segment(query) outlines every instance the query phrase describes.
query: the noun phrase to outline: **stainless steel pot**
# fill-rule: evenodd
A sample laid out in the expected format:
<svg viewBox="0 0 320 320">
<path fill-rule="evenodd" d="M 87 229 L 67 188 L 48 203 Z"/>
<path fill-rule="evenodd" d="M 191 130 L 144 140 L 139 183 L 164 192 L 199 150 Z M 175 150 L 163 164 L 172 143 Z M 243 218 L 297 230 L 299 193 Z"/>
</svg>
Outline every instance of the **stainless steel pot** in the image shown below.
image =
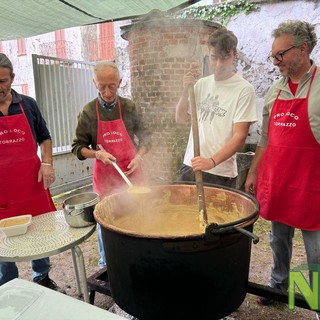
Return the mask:
<svg viewBox="0 0 320 320">
<path fill-rule="evenodd" d="M 85 227 L 96 223 L 93 214 L 96 205 L 100 200 L 99 195 L 94 192 L 85 192 L 72 196 L 68 198 L 63 201 L 63 205 L 64 215 L 67 223 L 72 227 Z"/>
</svg>

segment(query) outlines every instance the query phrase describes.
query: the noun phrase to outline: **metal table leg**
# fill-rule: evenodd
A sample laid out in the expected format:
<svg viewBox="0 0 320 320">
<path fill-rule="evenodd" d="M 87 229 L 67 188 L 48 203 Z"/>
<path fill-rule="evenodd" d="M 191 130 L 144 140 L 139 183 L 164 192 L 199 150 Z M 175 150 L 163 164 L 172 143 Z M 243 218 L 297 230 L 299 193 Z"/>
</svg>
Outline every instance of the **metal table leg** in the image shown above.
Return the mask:
<svg viewBox="0 0 320 320">
<path fill-rule="evenodd" d="M 82 252 L 79 246 L 74 246 L 76 247 L 71 248 L 73 257 L 73 260 L 76 277 L 77 285 L 79 291 L 80 288 L 80 292 L 82 291 L 84 297 L 84 301 L 88 303 L 90 302 L 89 297 L 88 290 L 86 273 L 84 260 Z M 81 281 L 83 290 L 81 290 L 80 283 Z"/>
<path fill-rule="evenodd" d="M 72 247 L 71 250 L 72 254 L 72 258 L 73 262 L 74 270 L 76 281 L 77 288 L 79 296 L 81 296 L 83 292 L 82 292 L 80 279 L 79 276 L 79 272 L 78 267 L 77 258 L 75 250 L 75 247 Z"/>
</svg>

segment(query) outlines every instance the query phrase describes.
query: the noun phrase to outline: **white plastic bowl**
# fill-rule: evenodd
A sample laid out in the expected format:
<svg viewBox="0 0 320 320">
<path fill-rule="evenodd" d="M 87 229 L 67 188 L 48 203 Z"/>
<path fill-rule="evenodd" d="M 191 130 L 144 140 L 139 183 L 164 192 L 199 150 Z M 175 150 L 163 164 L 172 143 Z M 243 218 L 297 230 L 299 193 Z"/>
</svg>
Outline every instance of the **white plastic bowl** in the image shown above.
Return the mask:
<svg viewBox="0 0 320 320">
<path fill-rule="evenodd" d="M 31 223 L 32 219 L 32 215 L 20 215 L 22 216 L 18 216 L 4 219 L 0 220 L 0 231 L 1 231 L 8 237 L 20 235 L 25 234 L 27 231 L 28 227 Z"/>
</svg>

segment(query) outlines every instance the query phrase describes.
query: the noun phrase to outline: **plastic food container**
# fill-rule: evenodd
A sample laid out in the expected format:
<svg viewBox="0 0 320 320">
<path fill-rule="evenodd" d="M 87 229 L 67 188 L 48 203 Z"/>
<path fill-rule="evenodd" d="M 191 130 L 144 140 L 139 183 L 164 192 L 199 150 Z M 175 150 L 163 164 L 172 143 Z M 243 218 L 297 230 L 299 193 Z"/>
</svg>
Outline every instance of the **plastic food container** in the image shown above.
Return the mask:
<svg viewBox="0 0 320 320">
<path fill-rule="evenodd" d="M 25 234 L 27 231 L 28 227 L 31 223 L 32 219 L 32 215 L 20 215 L 22 216 L 18 216 L 4 219 L 0 220 L 0 231 L 1 231 L 8 237 L 20 235 Z"/>
</svg>

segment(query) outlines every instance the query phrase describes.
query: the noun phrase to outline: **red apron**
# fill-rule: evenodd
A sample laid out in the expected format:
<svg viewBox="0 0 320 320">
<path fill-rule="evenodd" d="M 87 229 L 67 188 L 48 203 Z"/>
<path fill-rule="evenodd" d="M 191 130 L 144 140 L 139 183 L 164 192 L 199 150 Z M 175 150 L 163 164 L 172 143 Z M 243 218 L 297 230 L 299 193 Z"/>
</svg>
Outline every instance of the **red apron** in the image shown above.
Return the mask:
<svg viewBox="0 0 320 320">
<path fill-rule="evenodd" d="M 280 100 L 281 89 L 279 92 L 272 108 L 269 123 L 269 134 L 268 143 L 258 168 L 257 193 L 257 198 L 260 203 L 261 208 L 260 215 L 267 220 L 276 221 L 301 229 L 308 230 L 320 230 L 320 222 L 320 145 L 315 138 L 311 129 L 308 117 L 308 101 L 310 89 L 315 75 L 316 68 L 312 75 L 308 91 L 306 98 L 295 98 L 291 100 Z"/>
<path fill-rule="evenodd" d="M 56 209 L 52 201 L 49 190 L 44 189 L 43 181 L 37 183 L 39 170 L 41 163 L 37 153 L 37 147 L 28 120 L 20 103 L 22 114 L 0 117 L 0 198 L 0 219 L 27 214 L 35 216 L 46 212 L 55 211 Z"/>
<path fill-rule="evenodd" d="M 127 131 L 122 118 L 120 99 L 118 99 L 118 103 L 120 118 L 116 120 L 106 121 L 101 121 L 98 109 L 98 98 L 96 101 L 97 127 L 97 144 L 101 144 L 107 152 L 116 157 L 118 166 L 125 172 L 129 169 L 127 167 L 136 154 L 137 151 Z M 120 175 L 112 165 L 104 165 L 102 161 L 95 160 L 94 164 L 93 181 L 94 190 L 102 197 L 109 195 L 127 187 L 126 183 Z M 142 170 L 140 169 L 132 173 L 128 178 L 134 184 L 140 184 L 143 179 Z"/>
</svg>

